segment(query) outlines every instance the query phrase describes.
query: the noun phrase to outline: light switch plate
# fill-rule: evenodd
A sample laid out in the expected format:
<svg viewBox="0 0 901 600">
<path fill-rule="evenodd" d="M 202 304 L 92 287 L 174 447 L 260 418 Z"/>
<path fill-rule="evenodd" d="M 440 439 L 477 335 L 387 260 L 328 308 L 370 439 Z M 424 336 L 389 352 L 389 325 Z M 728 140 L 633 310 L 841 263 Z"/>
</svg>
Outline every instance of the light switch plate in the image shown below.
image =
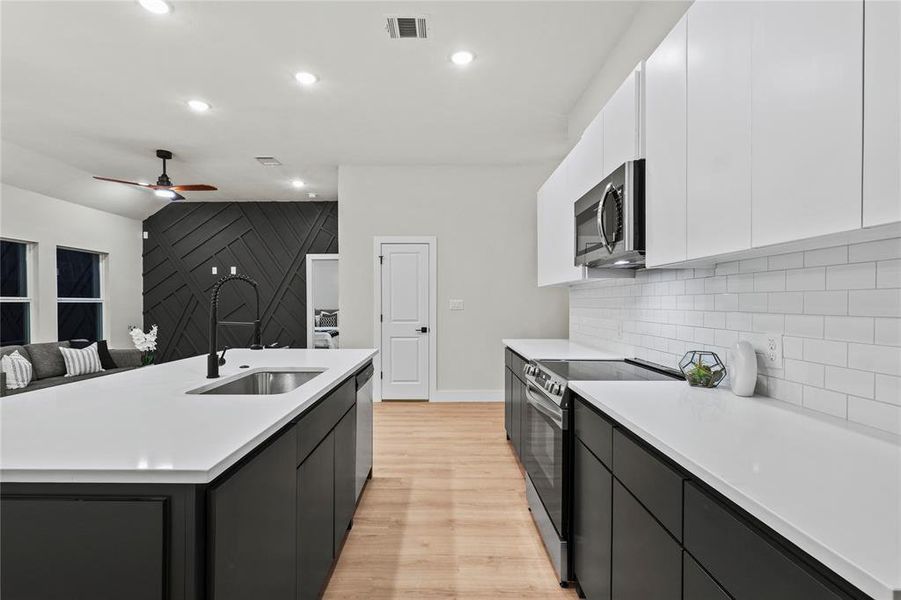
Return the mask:
<svg viewBox="0 0 901 600">
<path fill-rule="evenodd" d="M 230 273 L 233 275 L 237 274 L 237 267 L 235 266 L 231 266 L 230 269 Z"/>
<path fill-rule="evenodd" d="M 449 310 L 454 311 L 460 311 L 464 310 L 464 301 L 461 299 L 449 299 Z"/>
<path fill-rule="evenodd" d="M 218 273 L 218 269 L 216 266 L 212 266 L 211 269 L 211 274 L 213 275 L 217 275 Z"/>
</svg>

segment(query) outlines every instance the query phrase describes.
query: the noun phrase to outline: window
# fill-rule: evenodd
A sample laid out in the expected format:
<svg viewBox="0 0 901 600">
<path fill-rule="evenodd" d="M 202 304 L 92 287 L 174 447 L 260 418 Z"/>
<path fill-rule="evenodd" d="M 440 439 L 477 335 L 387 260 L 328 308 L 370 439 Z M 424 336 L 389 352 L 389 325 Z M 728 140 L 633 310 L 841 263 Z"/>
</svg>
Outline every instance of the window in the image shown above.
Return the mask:
<svg viewBox="0 0 901 600">
<path fill-rule="evenodd" d="M 28 261 L 29 249 L 28 244 L 14 241 L 0 240 L 0 345 L 20 345 L 29 343 L 30 335 L 31 303 L 28 286 Z"/>
<path fill-rule="evenodd" d="M 76 339 L 98 340 L 103 338 L 103 304 L 101 278 L 101 269 L 102 255 L 95 253 L 57 247 L 58 339 L 62 341 Z"/>
</svg>

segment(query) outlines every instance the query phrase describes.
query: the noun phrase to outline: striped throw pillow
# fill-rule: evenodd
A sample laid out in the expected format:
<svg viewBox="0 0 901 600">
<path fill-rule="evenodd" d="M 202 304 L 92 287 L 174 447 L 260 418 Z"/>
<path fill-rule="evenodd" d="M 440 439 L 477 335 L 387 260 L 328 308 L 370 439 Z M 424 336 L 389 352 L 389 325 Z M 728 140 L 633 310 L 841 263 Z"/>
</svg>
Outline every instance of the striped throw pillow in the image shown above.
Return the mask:
<svg viewBox="0 0 901 600">
<path fill-rule="evenodd" d="M 10 389 L 18 389 L 26 387 L 32 381 L 33 371 L 31 363 L 16 350 L 8 355 L 3 356 L 0 360 L 0 370 L 6 374 L 6 386 Z"/>
<path fill-rule="evenodd" d="M 96 342 L 82 349 L 67 348 L 60 346 L 59 350 L 62 354 L 66 368 L 66 377 L 78 376 L 103 371 L 98 351 L 97 343 Z"/>
</svg>

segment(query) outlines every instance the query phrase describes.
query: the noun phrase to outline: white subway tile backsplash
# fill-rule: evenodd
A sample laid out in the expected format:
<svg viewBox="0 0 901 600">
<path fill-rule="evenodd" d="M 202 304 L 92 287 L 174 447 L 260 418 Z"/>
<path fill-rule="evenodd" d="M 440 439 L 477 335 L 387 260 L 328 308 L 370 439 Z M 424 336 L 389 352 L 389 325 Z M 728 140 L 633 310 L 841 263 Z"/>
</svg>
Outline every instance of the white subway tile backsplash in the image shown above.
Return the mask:
<svg viewBox="0 0 901 600">
<path fill-rule="evenodd" d="M 853 290 L 849 292 L 849 314 L 854 315 L 885 317 L 901 317 L 901 289 L 880 289 L 876 290 Z"/>
<path fill-rule="evenodd" d="M 772 271 L 770 272 L 762 272 L 754 274 L 754 291 L 761 292 L 777 292 L 786 290 L 786 275 L 785 271 Z"/>
<path fill-rule="evenodd" d="M 852 396 L 847 398 L 847 416 L 848 420 L 896 434 L 901 434 L 901 407 Z"/>
<path fill-rule="evenodd" d="M 875 374 L 875 399 L 879 401 L 895 404 L 901 406 L 901 377 L 897 377 L 889 375 L 879 374 Z"/>
<path fill-rule="evenodd" d="M 875 376 L 872 372 L 861 371 L 828 365 L 825 369 L 825 387 L 832 390 L 867 398 L 874 398 Z"/>
<path fill-rule="evenodd" d="M 710 349 L 725 358 L 737 340 L 750 340 L 759 354 L 758 393 L 888 431 L 901 431 L 901 238 L 896 238 L 717 264 L 710 268 L 638 271 L 634 279 L 603 280 L 570 288 L 570 331 L 572 340 L 671 365 L 688 349 Z M 783 361 L 776 369 L 759 356 L 767 333 L 783 334 Z"/>
<path fill-rule="evenodd" d="M 832 340 L 847 341 L 865 343 L 873 343 L 874 337 L 874 319 L 867 317 L 857 317 L 829 316 L 825 318 L 825 338 Z"/>
<path fill-rule="evenodd" d="M 820 316 L 794 315 L 786 315 L 785 324 L 785 333 L 791 335 L 802 337 L 822 338 L 824 334 L 824 317 Z"/>
<path fill-rule="evenodd" d="M 807 408 L 842 418 L 847 418 L 847 397 L 845 394 L 824 389 L 804 385 L 803 390 L 802 405 Z"/>
<path fill-rule="evenodd" d="M 839 265 L 827 267 L 826 272 L 826 288 L 830 290 L 871 289 L 876 287 L 876 264 L 871 262 L 869 263 L 856 263 L 844 265 Z"/>
<path fill-rule="evenodd" d="M 897 260 L 883 261 L 877 262 L 877 268 L 876 285 L 880 288 L 897 288 L 901 287 L 901 259 Z"/>
<path fill-rule="evenodd" d="M 805 339 L 803 342 L 803 360 L 818 363 L 842 366 L 846 365 L 848 360 L 848 351 L 847 344 L 843 342 L 839 342 L 813 339 Z"/>
<path fill-rule="evenodd" d="M 901 319 L 895 318 L 877 318 L 875 321 L 875 343 L 880 345 L 901 346 Z"/>
<path fill-rule="evenodd" d="M 786 272 L 786 290 L 793 291 L 820 290 L 825 290 L 825 267 L 810 268 L 790 270 Z"/>
<path fill-rule="evenodd" d="M 804 263 L 808 267 L 848 263 L 848 246 L 838 246 L 836 247 L 814 250 L 805 252 Z"/>
<path fill-rule="evenodd" d="M 892 239 L 875 241 L 851 245 L 849 248 L 849 256 L 850 262 L 862 262 L 895 259 L 901 258 L 901 238 Z"/>
<path fill-rule="evenodd" d="M 808 291 L 804 293 L 804 313 L 818 315 L 844 315 L 848 314 L 848 291 Z"/>
<path fill-rule="evenodd" d="M 901 347 L 881 346 L 850 343 L 848 347 L 848 366 L 857 369 L 892 375 L 901 375 Z"/>
</svg>

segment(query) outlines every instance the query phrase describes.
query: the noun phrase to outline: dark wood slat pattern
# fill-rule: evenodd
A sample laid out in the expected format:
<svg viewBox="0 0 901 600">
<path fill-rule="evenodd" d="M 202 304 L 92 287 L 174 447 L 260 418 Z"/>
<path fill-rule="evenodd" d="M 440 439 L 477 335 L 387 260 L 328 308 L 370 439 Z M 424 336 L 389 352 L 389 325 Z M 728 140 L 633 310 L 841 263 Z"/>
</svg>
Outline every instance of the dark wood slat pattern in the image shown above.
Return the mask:
<svg viewBox="0 0 901 600">
<path fill-rule="evenodd" d="M 337 202 L 287 202 L 213 203 L 171 203 L 144 221 L 144 231 L 149 232 L 143 247 L 144 326 L 158 324 L 160 329 L 157 362 L 166 362 L 206 352 L 208 341 L 209 295 L 212 285 L 233 266 L 259 283 L 264 345 L 278 342 L 280 346 L 306 347 L 306 287 L 305 256 L 309 253 L 338 253 Z M 251 287 L 235 285 L 224 292 L 220 304 L 220 318 L 233 320 L 249 320 L 253 318 L 254 301 Z M 223 328 L 220 332 L 220 344 L 236 347 L 249 346 L 251 329 Z M 219 275 L 211 275 L 211 266 L 219 266 Z"/>
</svg>

